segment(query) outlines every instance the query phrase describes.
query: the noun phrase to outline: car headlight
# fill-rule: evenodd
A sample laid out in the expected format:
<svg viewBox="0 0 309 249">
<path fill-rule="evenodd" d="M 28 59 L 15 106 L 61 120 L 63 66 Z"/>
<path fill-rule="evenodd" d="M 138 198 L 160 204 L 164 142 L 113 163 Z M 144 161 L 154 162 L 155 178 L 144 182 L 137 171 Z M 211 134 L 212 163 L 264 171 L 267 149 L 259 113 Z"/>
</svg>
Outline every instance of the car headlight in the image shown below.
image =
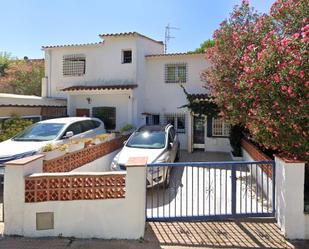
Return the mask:
<svg viewBox="0 0 309 249">
<path fill-rule="evenodd" d="M 115 171 L 116 170 L 118 169 L 118 162 L 120 154 L 119 152 L 114 158 L 112 161 L 111 166 L 110 165 L 111 170 Z"/>
<path fill-rule="evenodd" d="M 111 170 L 115 171 L 116 169 L 117 171 L 118 165 L 118 161 L 117 161 L 114 159 L 111 164 Z"/>
</svg>

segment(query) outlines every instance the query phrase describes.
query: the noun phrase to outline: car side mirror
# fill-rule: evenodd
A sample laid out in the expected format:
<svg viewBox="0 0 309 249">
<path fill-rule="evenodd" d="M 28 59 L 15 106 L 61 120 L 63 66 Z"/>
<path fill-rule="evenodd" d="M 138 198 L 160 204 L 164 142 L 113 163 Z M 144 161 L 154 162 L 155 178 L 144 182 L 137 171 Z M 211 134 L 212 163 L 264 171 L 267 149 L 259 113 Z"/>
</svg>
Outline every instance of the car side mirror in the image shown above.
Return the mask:
<svg viewBox="0 0 309 249">
<path fill-rule="evenodd" d="M 67 139 L 73 136 L 74 135 L 73 131 L 67 131 L 64 137 L 65 138 Z"/>
<path fill-rule="evenodd" d="M 124 142 L 123 140 L 123 145 L 125 145 L 127 141 L 126 139 Z"/>
</svg>

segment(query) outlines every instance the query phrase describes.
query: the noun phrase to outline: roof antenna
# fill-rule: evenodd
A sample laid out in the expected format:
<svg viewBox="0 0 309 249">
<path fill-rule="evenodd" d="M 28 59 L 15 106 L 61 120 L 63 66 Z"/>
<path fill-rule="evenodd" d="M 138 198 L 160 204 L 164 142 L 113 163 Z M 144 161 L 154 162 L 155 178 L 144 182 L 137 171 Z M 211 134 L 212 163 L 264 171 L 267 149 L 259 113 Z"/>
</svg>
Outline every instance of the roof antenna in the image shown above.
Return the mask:
<svg viewBox="0 0 309 249">
<path fill-rule="evenodd" d="M 167 51 L 167 45 L 170 39 L 174 38 L 176 37 L 171 36 L 171 30 L 179 30 L 179 28 L 175 27 L 171 27 L 169 23 L 165 28 L 165 41 L 164 52 L 166 55 Z"/>
</svg>

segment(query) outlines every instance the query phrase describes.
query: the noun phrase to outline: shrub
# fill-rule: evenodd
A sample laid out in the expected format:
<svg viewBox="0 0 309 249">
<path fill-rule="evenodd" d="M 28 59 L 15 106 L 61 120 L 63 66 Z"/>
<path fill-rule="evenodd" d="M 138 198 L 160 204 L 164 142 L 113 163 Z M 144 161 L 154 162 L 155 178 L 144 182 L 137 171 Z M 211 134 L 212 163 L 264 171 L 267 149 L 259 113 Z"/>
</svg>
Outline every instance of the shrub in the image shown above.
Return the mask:
<svg viewBox="0 0 309 249">
<path fill-rule="evenodd" d="M 136 128 L 132 125 L 130 124 L 126 124 L 118 131 L 121 133 L 127 132 L 132 130 Z"/>
<path fill-rule="evenodd" d="M 243 134 L 244 128 L 242 125 L 238 124 L 231 127 L 230 138 L 229 136 L 230 143 L 232 147 L 233 151 L 232 152 L 234 156 L 238 156 L 238 157 L 242 156 L 241 147 L 241 141 L 244 136 Z"/>
<path fill-rule="evenodd" d="M 16 115 L 12 115 L 11 118 L 8 119 L 2 122 L 2 125 L 0 122 L 0 142 L 11 138 L 32 124 L 32 121 L 20 118 L 20 117 Z"/>
<path fill-rule="evenodd" d="M 277 0 L 273 5 L 269 15 L 257 15 L 249 6 L 248 2 L 244 0 L 240 7 L 236 7 L 230 18 L 221 24 L 220 29 L 214 33 L 215 46 L 208 49 L 206 53 L 212 64 L 212 68 L 206 70 L 203 75 L 210 85 L 210 90 L 224 117 L 232 123 L 243 123 L 249 129 L 251 136 L 255 142 L 267 149 L 275 150 L 295 159 L 309 159 L 309 135 L 308 131 L 309 115 L 309 80 L 309 59 L 309 14 L 308 1 L 294 0 Z"/>
</svg>

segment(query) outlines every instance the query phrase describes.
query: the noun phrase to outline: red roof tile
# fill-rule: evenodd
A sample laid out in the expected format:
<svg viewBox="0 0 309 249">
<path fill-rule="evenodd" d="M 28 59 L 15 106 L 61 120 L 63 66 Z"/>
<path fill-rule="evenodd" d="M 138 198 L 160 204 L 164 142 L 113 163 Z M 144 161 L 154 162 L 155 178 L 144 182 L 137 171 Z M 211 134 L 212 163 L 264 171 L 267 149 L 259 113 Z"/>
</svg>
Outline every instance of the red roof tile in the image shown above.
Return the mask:
<svg viewBox="0 0 309 249">
<path fill-rule="evenodd" d="M 73 91 L 90 90 L 124 90 L 133 89 L 137 87 L 137 85 L 136 84 L 133 84 L 129 85 L 109 85 L 91 86 L 73 86 L 66 88 L 62 89 L 62 91 Z"/>
<path fill-rule="evenodd" d="M 194 55 L 203 55 L 204 53 L 187 52 L 186 52 L 182 53 L 175 53 L 159 54 L 151 54 L 144 56 L 147 57 L 161 57 L 165 56 L 163 57 L 172 56 L 179 56 Z"/>
<path fill-rule="evenodd" d="M 191 97 L 196 100 L 206 100 L 210 97 L 209 96 L 208 94 L 190 94 L 190 98 Z"/>
<path fill-rule="evenodd" d="M 58 45 L 42 46 L 43 51 L 44 49 L 55 48 L 71 47 L 82 46 L 92 46 L 101 44 L 104 42 L 96 42 L 98 43 L 93 43 L 77 44 L 72 44 L 62 45 Z"/>
<path fill-rule="evenodd" d="M 141 34 L 137 32 L 124 32 L 120 33 L 112 33 L 100 34 L 98 35 L 102 38 L 107 37 L 112 37 L 129 36 L 137 36 L 142 37 L 154 42 L 159 43 L 163 45 L 163 41 L 158 41 L 146 36 Z"/>
</svg>

